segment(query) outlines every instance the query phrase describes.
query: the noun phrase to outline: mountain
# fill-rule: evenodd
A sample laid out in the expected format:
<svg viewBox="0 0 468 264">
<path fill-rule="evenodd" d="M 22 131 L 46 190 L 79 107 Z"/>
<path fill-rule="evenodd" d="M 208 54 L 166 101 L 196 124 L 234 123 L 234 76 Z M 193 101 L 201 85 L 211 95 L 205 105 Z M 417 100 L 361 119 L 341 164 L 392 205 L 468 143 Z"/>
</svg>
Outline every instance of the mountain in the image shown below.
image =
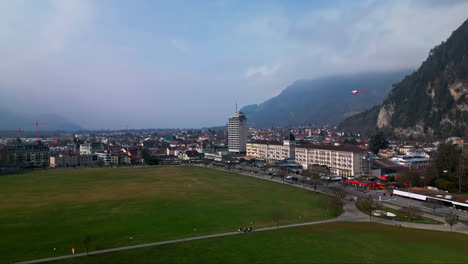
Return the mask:
<svg viewBox="0 0 468 264">
<path fill-rule="evenodd" d="M 248 119 L 249 124 L 259 127 L 303 125 L 316 125 L 337 124 L 345 118 L 363 111 L 374 105 L 380 104 L 392 87 L 392 84 L 398 81 L 411 71 L 406 70 L 405 71 L 385 72 L 371 72 L 352 75 L 336 76 L 327 77 L 313 80 L 300 80 L 295 82 L 284 90 L 277 96 L 257 105 L 247 105 L 240 110 L 245 113 Z M 365 93 L 351 94 L 351 90 L 362 90 L 365 89 Z"/>
<path fill-rule="evenodd" d="M 6 109 L 0 109 L 0 130 L 16 130 L 19 128 L 26 131 L 35 130 L 33 124 L 37 119 L 39 122 L 48 123 L 40 127 L 41 130 L 55 131 L 56 130 L 72 131 L 81 129 L 81 127 L 69 121 L 63 117 L 55 114 L 40 114 L 32 116 L 33 115 L 27 116 L 12 112 Z"/>
<path fill-rule="evenodd" d="M 446 40 L 431 50 L 428 57 L 422 64 L 418 70 L 397 83 L 381 105 L 373 108 L 344 120 L 340 125 L 343 130 L 368 131 L 382 130 L 403 138 L 413 137 L 417 138 L 427 137 L 444 138 L 448 136 L 468 137 L 468 103 L 467 99 L 468 87 L 468 19 Z"/>
</svg>

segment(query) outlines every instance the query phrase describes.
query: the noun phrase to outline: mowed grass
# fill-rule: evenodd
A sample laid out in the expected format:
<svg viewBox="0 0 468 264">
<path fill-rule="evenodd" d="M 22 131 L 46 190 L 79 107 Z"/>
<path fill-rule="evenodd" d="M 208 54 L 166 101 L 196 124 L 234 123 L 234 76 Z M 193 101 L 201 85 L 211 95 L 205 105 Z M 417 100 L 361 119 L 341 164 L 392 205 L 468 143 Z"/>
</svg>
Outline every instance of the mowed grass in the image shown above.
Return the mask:
<svg viewBox="0 0 468 264">
<path fill-rule="evenodd" d="M 31 173 L 0 177 L 0 263 L 4 263 L 70 254 L 73 247 L 77 253 L 85 251 L 83 240 L 87 234 L 95 237 L 90 250 L 102 249 L 230 231 L 249 226 L 258 227 L 272 226 L 276 225 L 274 217 L 279 210 L 281 216 L 280 224 L 319 220 L 334 217 L 338 213 L 332 208 L 327 208 L 326 196 L 286 185 L 227 172 L 197 167 L 159 167 L 149 168 L 53 170 L 36 171 Z"/>
<path fill-rule="evenodd" d="M 330 223 L 245 234 L 178 243 L 82 257 L 51 262 L 55 264 L 117 263 L 466 263 L 468 259 L 468 251 L 465 247 L 468 243 L 468 236 L 463 234 L 402 228 L 374 223 L 345 223 L 333 222 Z"/>
</svg>

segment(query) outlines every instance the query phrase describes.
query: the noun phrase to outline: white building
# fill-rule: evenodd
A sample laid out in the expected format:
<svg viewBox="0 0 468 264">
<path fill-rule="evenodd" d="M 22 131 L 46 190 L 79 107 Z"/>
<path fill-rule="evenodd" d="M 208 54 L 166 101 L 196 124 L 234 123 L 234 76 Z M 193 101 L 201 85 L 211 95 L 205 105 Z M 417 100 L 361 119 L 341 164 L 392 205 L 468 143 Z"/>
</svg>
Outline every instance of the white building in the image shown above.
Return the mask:
<svg viewBox="0 0 468 264">
<path fill-rule="evenodd" d="M 294 135 L 290 133 L 284 138 L 283 142 L 275 141 L 256 140 L 246 144 L 246 152 L 247 156 L 252 157 L 259 159 L 264 160 L 269 163 L 274 161 L 278 161 L 283 160 L 287 158 L 295 158 L 295 149 L 296 143 Z"/>
<path fill-rule="evenodd" d="M 325 145 L 319 145 L 309 144 L 307 145 L 297 146 L 295 149 L 295 158 L 297 163 L 301 164 L 304 169 L 308 169 L 310 167 L 315 165 L 322 166 L 327 166 L 330 170 L 331 175 L 344 176 L 355 176 L 363 174 L 370 174 L 370 161 L 369 154 L 364 150 L 356 146 L 350 145 L 335 146 Z"/>
<path fill-rule="evenodd" d="M 413 156 L 404 155 L 400 155 L 391 159 L 391 161 L 392 161 L 406 167 L 413 169 L 422 169 L 428 166 L 430 162 L 430 158 Z"/>
<path fill-rule="evenodd" d="M 236 112 L 235 115 L 229 118 L 228 127 L 228 148 L 229 152 L 234 153 L 246 153 L 247 133 L 248 135 L 247 119 L 245 115 L 241 112 Z"/>
<path fill-rule="evenodd" d="M 81 144 L 80 147 L 80 155 L 91 155 L 92 153 L 92 151 L 91 144 L 87 143 L 88 144 Z"/>
</svg>

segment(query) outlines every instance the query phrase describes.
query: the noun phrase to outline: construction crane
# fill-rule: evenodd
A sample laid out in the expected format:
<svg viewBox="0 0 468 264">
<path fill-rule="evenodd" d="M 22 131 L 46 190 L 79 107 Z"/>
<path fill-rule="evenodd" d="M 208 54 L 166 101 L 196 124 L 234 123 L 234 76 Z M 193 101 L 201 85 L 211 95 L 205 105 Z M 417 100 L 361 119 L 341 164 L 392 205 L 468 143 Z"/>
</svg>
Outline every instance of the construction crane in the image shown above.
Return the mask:
<svg viewBox="0 0 468 264">
<path fill-rule="evenodd" d="M 25 132 L 19 128 L 18 127 L 17 133 L 18 131 L 18 138 L 21 138 L 21 132 Z"/>
<path fill-rule="evenodd" d="M 44 125 L 48 123 L 40 123 L 37 121 L 34 123 L 33 124 L 36 128 L 36 139 L 38 139 L 38 131 L 39 125 Z"/>
</svg>

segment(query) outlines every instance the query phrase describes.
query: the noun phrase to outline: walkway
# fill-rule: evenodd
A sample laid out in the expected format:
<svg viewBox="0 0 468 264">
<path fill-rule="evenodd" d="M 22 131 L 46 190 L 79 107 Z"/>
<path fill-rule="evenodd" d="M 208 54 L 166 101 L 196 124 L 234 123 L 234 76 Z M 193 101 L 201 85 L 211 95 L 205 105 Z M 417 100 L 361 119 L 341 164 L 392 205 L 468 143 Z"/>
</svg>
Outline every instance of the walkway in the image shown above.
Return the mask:
<svg viewBox="0 0 468 264">
<path fill-rule="evenodd" d="M 286 225 L 255 229 L 251 232 L 259 232 L 285 228 L 305 226 L 333 222 L 369 222 L 369 216 L 363 213 L 357 209 L 354 201 L 344 201 L 343 212 L 340 216 L 335 218 L 326 220 L 311 222 Z M 88 253 L 88 255 L 94 255 L 107 253 L 126 250 L 168 244 L 196 240 L 236 235 L 247 234 L 242 232 L 226 232 L 228 233 L 223 233 L 201 236 L 172 240 L 156 242 L 130 246 L 92 251 Z M 390 225 L 396 225 L 404 227 L 444 231 L 450 231 L 450 227 L 447 225 L 434 225 L 414 223 L 395 221 L 380 218 L 376 217 L 372 217 L 372 222 Z M 308 190 L 327 194 L 328 188 L 320 188 L 314 189 L 311 187 L 285 182 L 271 178 L 267 176 L 261 176 L 243 173 L 240 173 L 244 175 L 277 182 L 286 184 Z M 17 262 L 17 264 L 25 264 L 40 263 L 77 257 L 86 256 L 87 253 L 79 253 L 79 254 L 39 259 L 21 262 Z M 453 231 L 468 234 L 468 226 L 461 223 L 459 223 L 453 227 Z M 428 214 L 424 214 L 424 217 L 431 218 L 444 223 L 443 218 Z M 398 206 L 385 204 L 385 206 L 398 209 Z M 356 195 L 350 195 L 354 197 Z"/>
<path fill-rule="evenodd" d="M 239 232 L 228 232 L 226 233 L 222 233 L 210 235 L 200 236 L 180 239 L 148 243 L 130 246 L 121 247 L 102 250 L 91 251 L 87 254 L 88 253 L 81 253 L 73 255 L 68 255 L 56 257 L 46 258 L 26 261 L 20 262 L 16 262 L 16 264 L 29 264 L 46 262 L 59 260 L 90 255 L 94 255 L 107 253 L 126 250 L 140 248 L 162 245 L 195 240 L 236 235 L 244 235 L 249 233 Z M 332 222 L 336 222 L 337 218 L 325 220 L 312 222 L 294 224 L 278 226 L 262 228 L 252 230 L 252 232 L 259 232 L 287 228 L 305 226 L 325 223 Z"/>
</svg>

